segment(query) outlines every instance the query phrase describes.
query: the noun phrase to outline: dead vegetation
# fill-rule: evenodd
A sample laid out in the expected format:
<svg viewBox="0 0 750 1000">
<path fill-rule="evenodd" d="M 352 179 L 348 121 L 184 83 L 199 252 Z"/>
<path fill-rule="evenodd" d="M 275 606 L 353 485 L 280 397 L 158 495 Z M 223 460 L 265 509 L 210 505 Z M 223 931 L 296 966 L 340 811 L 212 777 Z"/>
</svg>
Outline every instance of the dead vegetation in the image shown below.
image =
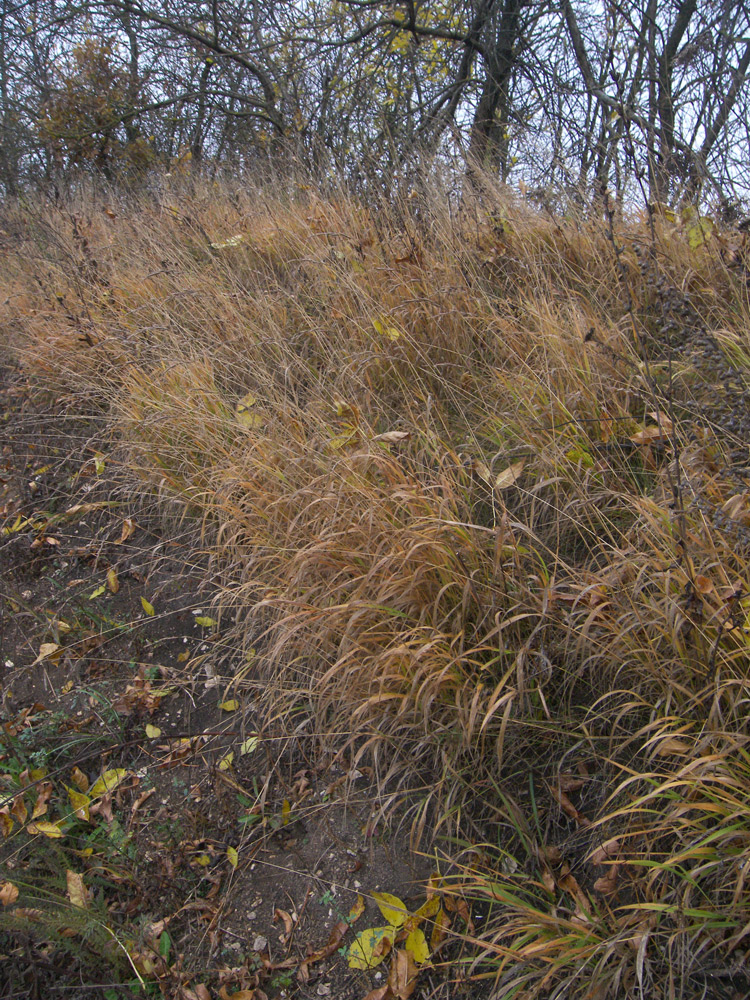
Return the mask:
<svg viewBox="0 0 750 1000">
<path fill-rule="evenodd" d="M 185 530 L 210 563 L 213 619 L 221 638 L 209 655 L 232 679 L 230 696 L 258 708 L 263 725 L 292 734 L 371 772 L 381 788 L 383 811 L 404 803 L 414 845 L 435 845 L 453 866 L 440 891 L 478 906 L 483 921 L 464 925 L 475 975 L 492 979 L 497 997 L 741 996 L 748 987 L 746 934 L 750 913 L 745 883 L 750 851 L 747 708 L 750 576 L 748 281 L 741 235 L 692 229 L 662 218 L 596 222 L 539 216 L 496 190 L 456 207 L 441 193 L 395 205 L 367 205 L 300 187 L 283 193 L 172 180 L 150 196 L 83 195 L 62 206 L 5 208 L 1 322 L 24 373 L 69 409 L 99 415 L 108 427 L 123 490 L 150 496 L 163 526 Z M 397 975 L 388 995 L 409 995 Z M 8 509 L 4 529 L 13 533 L 16 512 Z"/>
</svg>

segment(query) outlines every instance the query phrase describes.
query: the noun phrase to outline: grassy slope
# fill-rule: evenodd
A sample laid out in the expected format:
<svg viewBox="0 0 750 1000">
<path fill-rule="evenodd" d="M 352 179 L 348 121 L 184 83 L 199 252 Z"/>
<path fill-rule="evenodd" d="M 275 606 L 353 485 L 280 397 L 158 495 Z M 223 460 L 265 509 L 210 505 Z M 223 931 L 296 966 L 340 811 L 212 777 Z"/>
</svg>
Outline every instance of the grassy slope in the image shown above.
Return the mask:
<svg viewBox="0 0 750 1000">
<path fill-rule="evenodd" d="M 723 234 L 692 250 L 682 229 L 664 223 L 605 226 L 539 217 L 492 191 L 452 212 L 442 195 L 397 206 L 365 205 L 302 188 L 280 194 L 206 185 L 133 201 L 98 195 L 64 207 L 6 210 L 0 320 L 28 371 L 77 407 L 107 413 L 134 491 L 148 491 L 161 501 L 165 517 L 190 521 L 217 574 L 216 612 L 229 622 L 226 662 L 243 665 L 252 646 L 258 668 L 241 683 L 259 691 L 266 713 L 372 764 L 388 789 L 409 787 L 415 833 L 448 835 L 463 891 L 488 903 L 489 915 L 477 940 L 508 995 L 535 995 L 586 977 L 594 998 L 684 987 L 712 969 L 727 970 L 743 951 L 750 910 L 744 884 L 750 847 L 747 606 L 750 515 L 745 474 L 750 411 L 745 390 L 750 353 L 747 284 L 736 237 Z"/>
</svg>

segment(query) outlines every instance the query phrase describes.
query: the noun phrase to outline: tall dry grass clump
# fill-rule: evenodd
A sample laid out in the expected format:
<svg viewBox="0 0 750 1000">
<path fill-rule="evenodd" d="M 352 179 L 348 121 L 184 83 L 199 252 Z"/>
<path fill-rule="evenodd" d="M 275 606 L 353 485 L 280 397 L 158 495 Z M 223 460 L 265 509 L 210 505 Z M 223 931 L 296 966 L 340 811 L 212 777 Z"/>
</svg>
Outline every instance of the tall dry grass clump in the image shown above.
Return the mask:
<svg viewBox="0 0 750 1000">
<path fill-rule="evenodd" d="M 149 490 L 165 516 L 182 518 L 215 568 L 224 664 L 277 723 L 320 740 L 375 768 L 387 804 L 398 775 L 409 789 L 414 829 L 450 833 L 467 846 L 461 885 L 489 908 L 482 943 L 504 995 L 623 996 L 647 986 L 656 996 L 665 962 L 684 986 L 701 967 L 729 965 L 742 950 L 750 910 L 744 885 L 748 848 L 747 735 L 750 506 L 747 487 L 749 319 L 745 249 L 740 236 L 716 233 L 699 242 L 666 220 L 592 221 L 544 217 L 489 186 L 457 206 L 437 191 L 390 206 L 322 195 L 304 184 L 281 193 L 207 183 L 187 189 L 165 183 L 149 196 L 88 195 L 63 206 L 5 209 L 2 325 L 31 376 L 71 407 L 105 413 L 130 490 Z M 590 992 L 565 993 L 582 975 Z"/>
</svg>

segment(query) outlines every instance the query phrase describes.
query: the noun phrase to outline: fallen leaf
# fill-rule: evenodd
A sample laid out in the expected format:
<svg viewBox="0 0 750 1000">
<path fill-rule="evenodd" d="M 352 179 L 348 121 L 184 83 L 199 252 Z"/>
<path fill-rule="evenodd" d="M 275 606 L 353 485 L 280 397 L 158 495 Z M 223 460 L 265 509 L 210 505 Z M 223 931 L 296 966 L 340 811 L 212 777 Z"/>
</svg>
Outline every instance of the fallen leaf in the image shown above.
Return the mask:
<svg viewBox="0 0 750 1000">
<path fill-rule="evenodd" d="M 111 593 L 115 594 L 119 591 L 120 587 L 117 574 L 114 568 L 111 567 L 107 572 L 107 585 Z"/>
<path fill-rule="evenodd" d="M 236 869 L 238 865 L 238 850 L 230 845 L 227 849 L 227 857 L 232 868 Z"/>
<path fill-rule="evenodd" d="M 372 896 L 386 920 L 394 927 L 401 927 L 405 922 L 409 913 L 403 901 L 394 895 L 388 893 L 374 892 Z"/>
<path fill-rule="evenodd" d="M 89 781 L 87 776 L 81 770 L 78 766 L 74 766 L 71 771 L 71 782 L 82 792 L 87 792 L 89 788 Z"/>
<path fill-rule="evenodd" d="M 620 841 L 616 838 L 612 838 L 601 845 L 591 854 L 589 860 L 596 865 L 600 865 L 617 856 L 620 848 Z"/>
<path fill-rule="evenodd" d="M 234 751 L 231 751 L 227 754 L 219 761 L 218 766 L 220 770 L 225 771 L 230 769 L 234 759 Z"/>
<path fill-rule="evenodd" d="M 0 903 L 4 906 L 10 905 L 18 899 L 19 891 L 17 887 L 10 881 L 6 881 L 1 883 L 0 884 Z"/>
<path fill-rule="evenodd" d="M 97 598 L 106 592 L 106 585 L 101 585 L 94 590 L 89 596 L 89 600 L 93 600 Z"/>
<path fill-rule="evenodd" d="M 365 910 L 365 902 L 362 895 L 358 894 L 355 902 L 347 916 L 347 923 L 351 925 L 356 922 Z"/>
<path fill-rule="evenodd" d="M 27 831 L 32 834 L 41 834 L 51 839 L 60 839 L 65 835 L 57 824 L 45 821 L 40 822 L 27 825 Z"/>
<path fill-rule="evenodd" d="M 62 653 L 62 647 L 56 643 L 41 643 L 39 650 L 39 654 L 31 666 L 33 666 L 46 659 L 53 658 L 53 661 L 58 659 Z"/>
<path fill-rule="evenodd" d="M 389 325 L 378 319 L 372 321 L 374 328 L 378 334 L 385 337 L 390 340 L 394 341 L 400 338 L 401 332 L 395 327 Z"/>
<path fill-rule="evenodd" d="M 70 902 L 73 906 L 85 909 L 88 907 L 90 900 L 90 892 L 85 886 L 82 874 L 67 870 L 66 874 L 67 888 L 67 895 Z"/>
<path fill-rule="evenodd" d="M 509 488 L 515 484 L 520 477 L 526 464 L 526 459 L 521 459 L 508 467 L 501 472 L 495 477 L 494 484 L 495 489 L 500 490 L 504 490 Z"/>
<path fill-rule="evenodd" d="M 435 952 L 440 945 L 445 939 L 450 928 L 450 919 L 447 913 L 441 907 L 435 916 L 429 942 L 430 946 L 431 952 Z"/>
<path fill-rule="evenodd" d="M 287 937 L 291 934 L 294 927 L 294 922 L 291 915 L 286 911 L 279 908 L 274 908 L 274 923 L 277 919 L 282 921 L 284 925 L 284 932 Z"/>
<path fill-rule="evenodd" d="M 90 819 L 90 800 L 87 795 L 71 787 L 67 787 L 68 796 L 76 816 L 80 819 L 88 822 Z"/>
<path fill-rule="evenodd" d="M 408 935 L 404 944 L 404 948 L 418 965 L 427 962 L 430 956 L 430 950 L 423 932 L 420 928 L 414 928 Z"/>
<path fill-rule="evenodd" d="M 199 625 L 203 627 L 209 628 L 217 625 L 218 624 L 216 620 L 210 617 L 206 616 L 199 616 L 195 618 L 195 622 Z"/>
<path fill-rule="evenodd" d="M 23 792 L 14 797 L 13 804 L 9 812 L 13 815 L 20 825 L 24 824 L 28 816 L 28 811 L 25 802 Z"/>
<path fill-rule="evenodd" d="M 243 756 L 252 753 L 257 748 L 259 740 L 257 736 L 251 736 L 242 743 L 240 749 L 240 755 Z"/>
<path fill-rule="evenodd" d="M 141 597 L 141 604 L 143 609 L 148 616 L 155 616 L 155 610 L 152 604 L 143 597 Z"/>
<path fill-rule="evenodd" d="M 613 864 L 605 875 L 595 881 L 593 887 L 595 891 L 602 895 L 611 895 L 616 892 L 618 879 L 619 865 Z"/>
<path fill-rule="evenodd" d="M 130 518 L 126 518 L 123 522 L 119 539 L 117 540 L 115 544 L 121 544 L 132 536 L 136 527 L 135 522 Z"/>
<path fill-rule="evenodd" d="M 114 790 L 127 776 L 129 772 L 125 769 L 120 768 L 118 769 L 111 769 L 104 772 L 91 788 L 89 794 L 92 799 Z"/>
<path fill-rule="evenodd" d="M 46 814 L 51 796 L 53 791 L 53 787 L 51 782 L 44 782 L 38 787 L 36 800 L 33 807 L 31 819 L 34 820 Z"/>
<path fill-rule="evenodd" d="M 348 950 L 348 964 L 350 968 L 363 970 L 367 970 L 375 967 L 383 961 L 392 947 L 396 929 L 392 924 L 384 927 L 367 928 L 358 934 Z"/>
<path fill-rule="evenodd" d="M 162 730 L 158 727 L 151 724 L 146 724 L 145 729 L 146 736 L 149 738 L 156 738 L 162 735 Z"/>
<path fill-rule="evenodd" d="M 389 1000 L 393 996 L 390 985 L 386 984 L 385 986 L 374 989 L 366 994 L 363 1000 Z"/>
<path fill-rule="evenodd" d="M 239 703 L 236 699 L 230 699 L 219 704 L 219 708 L 224 711 L 228 712 L 232 712 L 237 710 Z"/>
<path fill-rule="evenodd" d="M 389 444 L 399 443 L 408 439 L 411 437 L 411 432 L 407 431 L 392 431 L 379 434 L 374 437 L 373 440 Z"/>
<path fill-rule="evenodd" d="M 2 832 L 3 837 L 6 838 L 12 833 L 14 826 L 14 822 L 10 815 L 10 808 L 6 805 L 0 809 L 0 832 Z"/>
<path fill-rule="evenodd" d="M 686 753 L 691 750 L 691 744 L 677 738 L 669 737 L 658 742 L 654 752 L 656 755 L 663 756 L 675 754 L 681 754 Z"/>
<path fill-rule="evenodd" d="M 414 961 L 409 951 L 405 949 L 399 949 L 395 952 L 388 979 L 388 984 L 394 996 L 402 1000 L 408 1000 L 416 987 L 418 972 Z"/>
</svg>

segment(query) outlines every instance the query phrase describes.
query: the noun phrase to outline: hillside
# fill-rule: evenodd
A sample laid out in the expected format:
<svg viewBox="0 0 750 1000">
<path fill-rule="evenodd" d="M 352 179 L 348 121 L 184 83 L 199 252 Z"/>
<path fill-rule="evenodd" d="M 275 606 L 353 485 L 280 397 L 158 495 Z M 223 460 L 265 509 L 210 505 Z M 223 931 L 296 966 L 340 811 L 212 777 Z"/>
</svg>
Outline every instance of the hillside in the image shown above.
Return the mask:
<svg viewBox="0 0 750 1000">
<path fill-rule="evenodd" d="M 691 216 L 590 220 L 539 213 L 487 180 L 460 201 L 420 185 L 396 203 L 370 203 L 298 183 L 274 190 L 170 177 L 141 194 L 88 189 L 55 203 L 6 205 L 0 218 L 0 297 L 4 409 L 0 484 L 3 732 L 0 754 L 0 946 L 4 995 L 208 998 L 316 997 L 724 997 L 747 996 L 750 834 L 750 647 L 750 311 L 746 236 Z"/>
</svg>

